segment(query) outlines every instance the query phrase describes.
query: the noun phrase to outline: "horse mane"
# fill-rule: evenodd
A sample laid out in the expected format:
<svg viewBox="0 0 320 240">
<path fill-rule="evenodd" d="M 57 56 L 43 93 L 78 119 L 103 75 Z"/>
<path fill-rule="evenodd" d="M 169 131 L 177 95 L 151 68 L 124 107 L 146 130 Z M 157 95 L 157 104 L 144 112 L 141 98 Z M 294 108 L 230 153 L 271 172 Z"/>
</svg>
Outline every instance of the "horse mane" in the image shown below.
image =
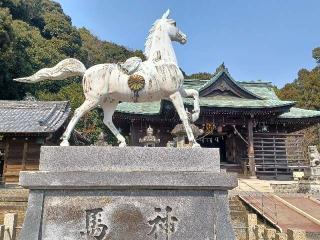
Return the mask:
<svg viewBox="0 0 320 240">
<path fill-rule="evenodd" d="M 152 26 L 150 30 L 149 31 L 147 38 L 146 37 L 145 49 L 144 53 L 147 58 L 149 58 L 150 51 L 153 39 L 157 24 L 159 23 L 160 19 L 159 19 L 155 21 Z"/>
</svg>

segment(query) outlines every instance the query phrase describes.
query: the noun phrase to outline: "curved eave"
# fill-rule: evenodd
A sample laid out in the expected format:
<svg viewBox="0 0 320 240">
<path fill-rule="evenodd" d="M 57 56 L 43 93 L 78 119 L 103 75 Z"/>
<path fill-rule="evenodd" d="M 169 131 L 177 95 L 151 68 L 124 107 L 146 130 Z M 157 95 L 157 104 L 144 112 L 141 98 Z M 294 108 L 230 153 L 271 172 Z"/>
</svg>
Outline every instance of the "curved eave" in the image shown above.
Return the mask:
<svg viewBox="0 0 320 240">
<path fill-rule="evenodd" d="M 320 117 L 315 117 L 311 118 L 295 118 L 289 119 L 291 118 L 276 119 L 273 121 L 271 122 L 274 123 L 278 123 L 293 124 L 310 125 L 312 125 L 320 123 Z"/>
<path fill-rule="evenodd" d="M 227 114 L 232 115 L 230 114 L 239 115 L 252 115 L 250 114 L 259 115 L 264 115 L 275 114 L 277 115 L 289 110 L 291 106 L 277 106 L 279 107 L 261 108 L 240 108 L 242 109 L 237 108 L 217 107 L 218 108 L 212 107 L 202 107 L 201 111 L 203 115 L 210 115 L 223 114 Z"/>
<path fill-rule="evenodd" d="M 227 114 L 242 114 L 247 115 L 252 114 L 259 115 L 274 114 L 278 115 L 282 113 L 287 112 L 294 104 L 294 102 L 285 102 L 285 103 L 274 105 L 276 106 L 244 106 L 240 107 L 215 105 L 213 104 L 209 106 L 207 105 L 201 105 L 201 115 Z M 115 118 L 128 119 L 149 119 L 162 120 L 169 121 L 170 119 L 163 118 L 163 111 L 164 101 L 163 101 L 158 111 L 154 112 L 136 112 L 132 111 L 128 112 L 124 111 L 115 111 Z M 184 102 L 185 106 L 193 108 L 193 102 Z M 171 111 L 173 110 L 168 110 Z"/>
<path fill-rule="evenodd" d="M 296 108 L 294 107 L 290 109 L 290 111 L 283 114 L 278 117 L 279 118 L 274 119 L 274 122 L 282 123 L 295 124 L 314 125 L 312 124 L 320 123 L 320 111 L 311 110 Z"/>
<path fill-rule="evenodd" d="M 296 102 L 287 101 L 259 100 L 240 101 L 238 100 L 225 101 L 214 100 L 208 101 L 202 101 L 200 100 L 201 111 L 225 112 L 234 112 L 238 113 L 251 112 L 249 113 L 256 112 L 263 113 L 278 112 L 283 113 L 288 111 Z M 193 102 L 189 100 L 185 100 L 184 103 L 188 106 L 193 106 Z"/>
</svg>

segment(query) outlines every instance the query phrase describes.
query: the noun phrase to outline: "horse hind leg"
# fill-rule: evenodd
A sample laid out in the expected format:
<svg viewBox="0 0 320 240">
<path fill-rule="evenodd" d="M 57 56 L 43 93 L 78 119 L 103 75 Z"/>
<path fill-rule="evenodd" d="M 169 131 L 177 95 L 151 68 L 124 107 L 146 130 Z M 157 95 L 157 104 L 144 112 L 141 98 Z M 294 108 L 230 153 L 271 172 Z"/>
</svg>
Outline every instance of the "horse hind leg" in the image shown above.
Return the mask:
<svg viewBox="0 0 320 240">
<path fill-rule="evenodd" d="M 104 117 L 103 121 L 104 123 L 114 135 L 117 139 L 120 144 L 119 143 L 119 147 L 125 147 L 126 145 L 126 141 L 125 139 L 118 130 L 115 126 L 112 120 L 113 113 L 114 113 L 118 104 L 118 102 L 110 103 L 112 102 L 106 102 L 101 105 L 101 106 L 104 112 Z"/>
<path fill-rule="evenodd" d="M 83 115 L 94 108 L 98 105 L 98 101 L 96 100 L 86 99 L 80 107 L 76 109 L 72 118 L 67 127 L 67 128 L 62 137 L 62 141 L 60 145 L 61 146 L 69 146 L 69 140 L 72 132 L 78 122 Z"/>
<path fill-rule="evenodd" d="M 190 126 L 187 114 L 184 108 L 183 100 L 181 94 L 178 92 L 177 92 L 169 96 L 172 102 L 175 107 L 176 111 L 177 111 L 180 118 L 185 128 L 188 138 L 189 142 L 193 144 L 192 145 L 193 148 L 200 147 L 200 146 L 196 141 L 193 134 L 192 130 Z"/>
</svg>

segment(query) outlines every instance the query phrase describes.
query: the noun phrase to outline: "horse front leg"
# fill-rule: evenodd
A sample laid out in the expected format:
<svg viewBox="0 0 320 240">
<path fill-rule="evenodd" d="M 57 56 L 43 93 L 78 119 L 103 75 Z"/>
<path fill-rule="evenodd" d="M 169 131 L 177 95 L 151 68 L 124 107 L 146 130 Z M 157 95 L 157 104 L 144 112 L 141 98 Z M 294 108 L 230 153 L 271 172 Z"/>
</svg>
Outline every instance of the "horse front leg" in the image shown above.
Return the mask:
<svg viewBox="0 0 320 240">
<path fill-rule="evenodd" d="M 60 146 L 70 146 L 69 141 L 71 134 L 75 127 L 78 122 L 83 115 L 88 112 L 94 108 L 98 105 L 98 100 L 92 99 L 87 99 L 80 107 L 76 109 L 72 118 L 67 127 L 67 128 L 63 134 L 62 139 L 62 143 L 61 141 Z"/>
<path fill-rule="evenodd" d="M 183 98 L 184 97 L 193 97 L 194 101 L 194 108 L 192 112 L 192 122 L 194 122 L 198 120 L 199 119 L 200 111 L 199 94 L 199 92 L 193 89 L 186 89 L 182 88 L 181 90 L 180 88 L 180 92 Z"/>
<path fill-rule="evenodd" d="M 192 147 L 200 147 L 200 146 L 196 141 L 193 134 L 191 127 L 190 128 L 188 117 L 186 112 L 184 108 L 183 100 L 181 95 L 180 92 L 173 93 L 175 94 L 170 95 L 170 98 L 177 111 L 180 118 L 185 128 L 189 142 L 192 143 Z"/>
</svg>

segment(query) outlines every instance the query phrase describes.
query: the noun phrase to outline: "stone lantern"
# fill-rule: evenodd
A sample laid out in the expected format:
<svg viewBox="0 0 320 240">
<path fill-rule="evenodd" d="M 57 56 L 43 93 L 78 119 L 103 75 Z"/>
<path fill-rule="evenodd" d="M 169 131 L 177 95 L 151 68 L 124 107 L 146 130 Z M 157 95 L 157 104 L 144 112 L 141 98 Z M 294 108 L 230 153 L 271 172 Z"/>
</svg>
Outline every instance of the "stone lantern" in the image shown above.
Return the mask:
<svg viewBox="0 0 320 240">
<path fill-rule="evenodd" d="M 171 132 L 172 135 L 175 136 L 176 147 L 180 148 L 189 147 L 189 145 L 185 143 L 185 140 L 187 136 L 185 129 L 183 124 L 177 124 L 173 130 Z M 195 124 L 190 124 L 190 126 L 194 135 L 195 138 L 202 135 L 204 132 L 203 130 L 198 128 Z"/>
<path fill-rule="evenodd" d="M 143 144 L 145 148 L 146 147 L 155 147 L 157 143 L 158 144 L 160 143 L 160 139 L 157 139 L 156 136 L 153 135 L 153 128 L 150 127 L 152 126 L 149 126 L 146 131 L 147 135 L 142 138 L 143 139 L 139 138 L 139 143 Z"/>
<path fill-rule="evenodd" d="M 107 141 L 105 139 L 105 134 L 102 132 L 101 132 L 98 137 L 96 143 L 95 141 L 94 145 L 99 146 L 107 146 L 109 145 Z"/>
</svg>

